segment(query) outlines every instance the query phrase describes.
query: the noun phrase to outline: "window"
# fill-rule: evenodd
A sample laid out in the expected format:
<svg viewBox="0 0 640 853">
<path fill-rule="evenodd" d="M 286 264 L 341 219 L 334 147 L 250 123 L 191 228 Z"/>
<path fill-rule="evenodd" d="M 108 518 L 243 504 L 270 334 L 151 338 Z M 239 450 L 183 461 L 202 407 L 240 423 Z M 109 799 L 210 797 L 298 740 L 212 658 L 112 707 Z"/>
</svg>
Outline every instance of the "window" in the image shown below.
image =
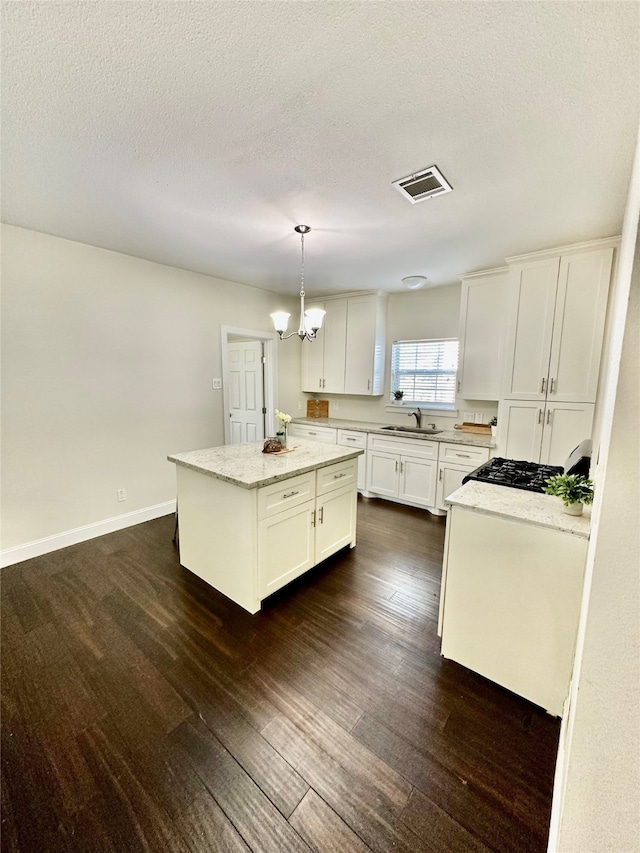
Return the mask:
<svg viewBox="0 0 640 853">
<path fill-rule="evenodd" d="M 400 390 L 404 392 L 403 401 L 412 404 L 427 404 L 435 408 L 454 408 L 458 359 L 458 339 L 431 339 L 412 341 L 395 341 L 392 346 L 391 373 L 391 391 Z"/>
</svg>

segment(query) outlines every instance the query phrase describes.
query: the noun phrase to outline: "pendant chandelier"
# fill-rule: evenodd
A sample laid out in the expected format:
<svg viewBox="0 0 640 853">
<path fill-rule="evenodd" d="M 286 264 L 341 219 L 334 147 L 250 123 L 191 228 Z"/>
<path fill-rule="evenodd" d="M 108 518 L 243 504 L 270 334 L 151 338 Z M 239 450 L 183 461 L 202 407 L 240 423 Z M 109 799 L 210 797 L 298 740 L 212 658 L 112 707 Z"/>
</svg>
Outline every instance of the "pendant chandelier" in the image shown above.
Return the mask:
<svg viewBox="0 0 640 853">
<path fill-rule="evenodd" d="M 304 270 L 304 240 L 305 234 L 310 233 L 311 227 L 304 225 L 297 225 L 294 230 L 301 236 L 301 275 L 300 298 L 300 317 L 298 330 L 285 335 L 290 315 L 285 311 L 275 312 L 270 315 L 280 339 L 287 339 L 296 335 L 302 340 L 313 341 L 322 325 L 323 319 L 326 312 L 321 309 L 305 309 Z"/>
</svg>

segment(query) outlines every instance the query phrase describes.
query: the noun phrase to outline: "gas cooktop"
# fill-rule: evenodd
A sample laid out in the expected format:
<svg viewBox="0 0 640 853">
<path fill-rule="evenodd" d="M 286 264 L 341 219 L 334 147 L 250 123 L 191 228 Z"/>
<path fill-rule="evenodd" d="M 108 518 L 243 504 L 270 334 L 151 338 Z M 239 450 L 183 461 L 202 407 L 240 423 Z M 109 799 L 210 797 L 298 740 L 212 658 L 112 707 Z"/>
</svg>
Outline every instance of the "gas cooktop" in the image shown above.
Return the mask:
<svg viewBox="0 0 640 853">
<path fill-rule="evenodd" d="M 484 482 L 541 493 L 543 492 L 549 478 L 564 471 L 563 467 L 546 465 L 524 461 L 506 459 L 499 457 L 494 457 L 464 477 L 463 483 L 473 480 Z"/>
</svg>

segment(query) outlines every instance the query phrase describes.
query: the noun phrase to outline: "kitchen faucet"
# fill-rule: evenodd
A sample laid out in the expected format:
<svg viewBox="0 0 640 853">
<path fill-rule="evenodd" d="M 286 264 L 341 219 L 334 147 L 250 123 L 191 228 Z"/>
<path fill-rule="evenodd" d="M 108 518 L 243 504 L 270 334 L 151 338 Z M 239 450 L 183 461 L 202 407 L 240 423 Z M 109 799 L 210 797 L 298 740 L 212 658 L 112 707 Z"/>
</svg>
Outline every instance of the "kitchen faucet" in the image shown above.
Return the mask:
<svg viewBox="0 0 640 853">
<path fill-rule="evenodd" d="M 418 406 L 415 411 L 408 413 L 408 416 L 413 416 L 416 418 L 417 428 L 421 428 L 421 422 L 422 414 L 421 410 Z"/>
</svg>

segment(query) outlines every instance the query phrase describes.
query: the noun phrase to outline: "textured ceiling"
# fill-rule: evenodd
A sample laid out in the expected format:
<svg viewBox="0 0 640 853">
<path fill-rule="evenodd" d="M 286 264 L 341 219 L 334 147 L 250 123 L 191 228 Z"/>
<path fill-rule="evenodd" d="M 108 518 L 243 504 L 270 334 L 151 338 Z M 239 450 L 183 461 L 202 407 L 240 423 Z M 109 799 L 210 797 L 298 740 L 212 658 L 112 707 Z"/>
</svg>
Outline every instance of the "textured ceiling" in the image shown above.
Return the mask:
<svg viewBox="0 0 640 853">
<path fill-rule="evenodd" d="M 314 229 L 306 240 L 308 293 L 375 288 L 398 290 L 402 276 L 423 273 L 435 284 L 453 283 L 461 272 L 498 265 L 509 255 L 620 232 L 638 126 L 640 5 L 635 2 L 267 2 L 22 2 L 3 2 L 2 170 L 3 221 L 171 265 L 283 292 L 297 292 L 300 242 L 292 227 L 301 221 Z M 391 186 L 391 181 L 436 163 L 455 190 L 441 197 L 412 206 Z"/>
</svg>

